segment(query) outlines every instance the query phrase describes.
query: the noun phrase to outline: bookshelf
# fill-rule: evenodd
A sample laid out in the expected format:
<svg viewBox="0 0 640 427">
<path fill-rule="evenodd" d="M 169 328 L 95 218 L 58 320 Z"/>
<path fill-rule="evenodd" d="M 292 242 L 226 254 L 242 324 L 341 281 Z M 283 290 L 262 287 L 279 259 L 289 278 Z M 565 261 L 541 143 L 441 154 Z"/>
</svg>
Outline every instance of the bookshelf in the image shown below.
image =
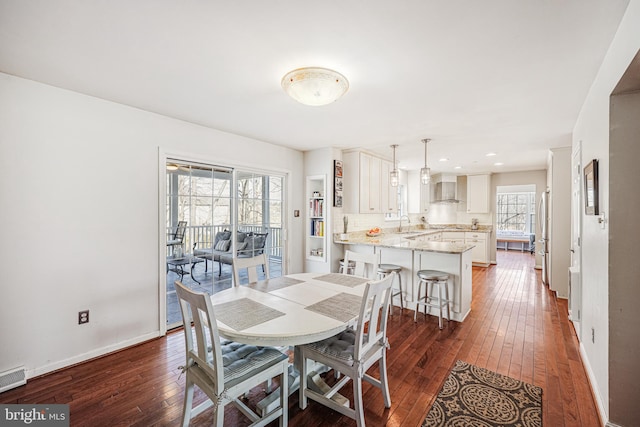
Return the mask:
<svg viewBox="0 0 640 427">
<path fill-rule="evenodd" d="M 327 220 L 327 214 L 329 207 L 326 196 L 326 175 L 307 176 L 306 189 L 308 197 L 307 214 L 306 247 L 306 256 L 307 260 L 325 262 L 327 254 L 326 236 L 330 233 Z"/>
</svg>

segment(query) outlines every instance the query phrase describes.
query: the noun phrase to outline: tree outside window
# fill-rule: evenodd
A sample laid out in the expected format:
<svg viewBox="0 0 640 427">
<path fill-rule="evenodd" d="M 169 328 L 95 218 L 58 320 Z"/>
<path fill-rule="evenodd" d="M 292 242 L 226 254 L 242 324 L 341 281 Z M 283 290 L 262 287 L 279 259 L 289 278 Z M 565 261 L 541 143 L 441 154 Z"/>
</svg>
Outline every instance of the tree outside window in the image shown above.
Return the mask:
<svg viewBox="0 0 640 427">
<path fill-rule="evenodd" d="M 533 233 L 535 221 L 535 192 L 522 192 L 518 193 L 497 193 L 497 212 L 496 221 L 498 230 L 509 231 L 517 231 L 527 233 Z"/>
</svg>

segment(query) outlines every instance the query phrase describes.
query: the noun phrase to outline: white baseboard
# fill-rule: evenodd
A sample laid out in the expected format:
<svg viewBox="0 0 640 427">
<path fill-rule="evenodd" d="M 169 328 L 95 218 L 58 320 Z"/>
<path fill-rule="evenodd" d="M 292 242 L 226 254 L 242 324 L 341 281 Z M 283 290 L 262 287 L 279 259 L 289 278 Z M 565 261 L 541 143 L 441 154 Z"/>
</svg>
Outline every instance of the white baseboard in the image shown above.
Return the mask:
<svg viewBox="0 0 640 427">
<path fill-rule="evenodd" d="M 159 337 L 160 335 L 159 330 L 151 333 L 137 337 L 132 339 L 108 346 L 96 349 L 90 352 L 74 356 L 70 358 L 58 361 L 33 369 L 27 369 L 27 379 L 42 375 L 92 359 L 119 350 Z"/>
<path fill-rule="evenodd" d="M 590 365 L 589 360 L 587 356 L 586 351 L 582 342 L 580 342 L 580 352 L 583 365 L 587 373 L 588 378 L 590 383 L 590 387 L 595 398 L 602 425 L 609 427 L 616 427 L 615 425 L 608 422 L 608 412 L 605 408 L 604 403 L 597 387 L 596 386 L 597 382 Z"/>
</svg>

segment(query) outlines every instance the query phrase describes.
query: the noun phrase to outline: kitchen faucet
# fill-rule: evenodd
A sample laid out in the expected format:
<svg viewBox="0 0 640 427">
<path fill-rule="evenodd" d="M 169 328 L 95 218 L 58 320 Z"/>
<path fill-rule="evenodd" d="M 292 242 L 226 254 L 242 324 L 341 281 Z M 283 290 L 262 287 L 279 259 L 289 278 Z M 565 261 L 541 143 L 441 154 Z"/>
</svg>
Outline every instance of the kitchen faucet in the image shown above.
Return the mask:
<svg viewBox="0 0 640 427">
<path fill-rule="evenodd" d="M 410 225 L 410 217 L 409 219 L 408 215 L 403 215 L 400 217 L 398 231 L 400 234 L 402 231 L 402 219 L 405 217 Z"/>
</svg>

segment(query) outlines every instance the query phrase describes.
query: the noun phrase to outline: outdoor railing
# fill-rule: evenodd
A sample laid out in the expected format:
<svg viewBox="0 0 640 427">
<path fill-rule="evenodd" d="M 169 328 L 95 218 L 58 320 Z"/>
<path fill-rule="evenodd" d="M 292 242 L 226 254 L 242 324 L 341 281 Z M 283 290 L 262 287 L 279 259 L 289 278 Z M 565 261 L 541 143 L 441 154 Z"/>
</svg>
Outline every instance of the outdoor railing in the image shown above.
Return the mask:
<svg viewBox="0 0 640 427">
<path fill-rule="evenodd" d="M 212 247 L 215 237 L 218 232 L 231 229 L 231 225 L 227 224 L 212 226 L 187 226 L 185 236 L 183 240 L 183 247 L 185 251 L 191 252 L 196 242 L 199 249 Z M 238 226 L 239 231 L 245 232 L 268 233 L 265 248 L 265 252 L 272 260 L 275 259 L 281 260 L 283 244 L 282 237 L 282 229 L 278 227 L 249 226 L 242 225 Z M 175 231 L 175 227 L 167 228 L 167 239 L 169 240 Z"/>
</svg>

